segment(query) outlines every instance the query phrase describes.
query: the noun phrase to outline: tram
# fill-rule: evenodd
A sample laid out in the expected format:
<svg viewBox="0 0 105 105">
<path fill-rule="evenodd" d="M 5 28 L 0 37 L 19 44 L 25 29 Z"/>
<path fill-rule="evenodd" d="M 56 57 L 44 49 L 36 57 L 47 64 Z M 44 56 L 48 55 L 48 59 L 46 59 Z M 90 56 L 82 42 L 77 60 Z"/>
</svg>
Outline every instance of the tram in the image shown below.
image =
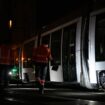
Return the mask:
<svg viewBox="0 0 105 105">
<path fill-rule="evenodd" d="M 37 46 L 37 44 L 35 44 L 38 40 L 38 36 L 40 36 L 39 40 L 42 45 L 43 41 L 47 41 L 51 49 L 52 55 L 54 62 L 51 61 L 49 64 L 48 81 L 53 82 L 59 82 L 78 83 L 82 86 L 91 89 L 105 88 L 105 8 L 99 8 L 101 9 L 97 9 L 90 12 L 84 16 L 83 17 L 80 13 L 79 15 L 72 18 L 71 19 L 71 15 L 67 21 L 59 22 L 55 24 L 48 26 L 45 30 L 44 28 L 40 35 L 36 35 L 36 37 L 31 40 L 27 41 L 23 44 L 24 48 L 25 49 L 29 44 L 29 42 L 31 47 L 29 47 L 29 48 Z M 30 74 L 31 79 L 33 74 L 34 76 L 34 70 L 25 69 L 28 67 L 24 67 L 24 63 L 22 73 L 23 71 L 23 77 L 26 72 Z M 26 50 L 27 54 L 29 51 L 32 52 L 32 50 Z M 33 73 L 32 75 L 29 73 Z"/>
</svg>

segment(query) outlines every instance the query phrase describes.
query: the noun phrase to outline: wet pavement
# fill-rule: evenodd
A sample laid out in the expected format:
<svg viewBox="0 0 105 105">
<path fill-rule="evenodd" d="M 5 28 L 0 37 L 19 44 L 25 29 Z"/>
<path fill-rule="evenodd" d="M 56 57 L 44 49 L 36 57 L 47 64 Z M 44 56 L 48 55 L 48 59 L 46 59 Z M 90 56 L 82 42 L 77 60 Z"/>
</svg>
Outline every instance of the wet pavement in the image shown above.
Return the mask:
<svg viewBox="0 0 105 105">
<path fill-rule="evenodd" d="M 61 105 L 59 104 L 64 105 L 105 105 L 105 93 L 103 92 L 96 92 L 82 91 L 78 91 L 71 89 L 52 88 L 45 88 L 45 93 L 46 94 L 42 95 L 38 93 L 38 89 L 36 88 L 6 88 L 5 90 L 0 93 L 1 100 L 0 101 L 1 105 L 7 104 L 14 105 L 12 104 L 19 105 L 33 105 L 31 104 L 40 105 Z"/>
</svg>

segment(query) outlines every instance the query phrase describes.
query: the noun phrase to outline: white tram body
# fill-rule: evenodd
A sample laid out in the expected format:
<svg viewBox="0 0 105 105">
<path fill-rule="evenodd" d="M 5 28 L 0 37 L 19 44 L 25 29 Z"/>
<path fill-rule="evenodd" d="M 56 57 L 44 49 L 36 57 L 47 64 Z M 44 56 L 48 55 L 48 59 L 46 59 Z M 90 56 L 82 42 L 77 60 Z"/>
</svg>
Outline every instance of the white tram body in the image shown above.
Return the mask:
<svg viewBox="0 0 105 105">
<path fill-rule="evenodd" d="M 58 82 L 79 83 L 81 86 L 86 87 L 92 89 L 102 87 L 104 87 L 105 83 L 105 9 L 101 9 L 90 12 L 88 16 L 80 16 L 74 19 L 69 19 L 71 20 L 58 24 L 60 25 L 55 25 L 55 26 L 49 29 L 43 29 L 42 33 L 40 35 L 40 44 L 43 43 L 43 40 L 48 42 L 49 46 L 51 49 L 52 54 L 53 58 L 53 63 L 51 60 L 49 63 L 49 69 L 48 73 L 49 77 L 48 81 L 53 82 Z M 23 75 L 26 69 L 22 66 L 23 70 Z M 34 39 L 35 43 L 37 38 Z M 26 42 L 22 45 L 25 46 Z M 31 40 L 26 43 L 33 41 Z M 30 77 L 32 79 L 31 74 Z"/>
</svg>

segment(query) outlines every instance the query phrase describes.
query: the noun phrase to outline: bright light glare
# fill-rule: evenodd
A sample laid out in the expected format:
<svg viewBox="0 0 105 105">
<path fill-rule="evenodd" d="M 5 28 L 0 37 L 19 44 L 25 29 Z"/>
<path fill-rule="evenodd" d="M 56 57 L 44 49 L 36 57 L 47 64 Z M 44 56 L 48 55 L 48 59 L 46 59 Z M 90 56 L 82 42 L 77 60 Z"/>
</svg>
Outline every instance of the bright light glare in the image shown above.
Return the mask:
<svg viewBox="0 0 105 105">
<path fill-rule="evenodd" d="M 24 60 L 23 56 L 22 59 L 21 57 L 22 61 Z"/>
<path fill-rule="evenodd" d="M 10 75 L 12 75 L 12 72 L 7 73 Z"/>
</svg>

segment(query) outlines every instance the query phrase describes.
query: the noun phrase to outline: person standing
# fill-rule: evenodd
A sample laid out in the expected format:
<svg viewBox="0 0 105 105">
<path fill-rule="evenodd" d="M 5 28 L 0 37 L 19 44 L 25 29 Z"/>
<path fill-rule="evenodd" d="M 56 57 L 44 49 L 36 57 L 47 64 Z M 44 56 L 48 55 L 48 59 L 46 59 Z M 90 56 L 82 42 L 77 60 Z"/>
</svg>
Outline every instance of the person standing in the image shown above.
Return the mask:
<svg viewBox="0 0 105 105">
<path fill-rule="evenodd" d="M 34 48 L 33 55 L 33 60 L 35 63 L 35 78 L 37 82 L 39 88 L 39 92 L 42 94 L 44 94 L 44 88 L 46 76 L 48 67 L 48 64 L 49 60 L 52 60 L 51 51 L 49 47 L 48 49 L 48 44 L 45 43 L 41 45 L 36 48 Z"/>
</svg>

